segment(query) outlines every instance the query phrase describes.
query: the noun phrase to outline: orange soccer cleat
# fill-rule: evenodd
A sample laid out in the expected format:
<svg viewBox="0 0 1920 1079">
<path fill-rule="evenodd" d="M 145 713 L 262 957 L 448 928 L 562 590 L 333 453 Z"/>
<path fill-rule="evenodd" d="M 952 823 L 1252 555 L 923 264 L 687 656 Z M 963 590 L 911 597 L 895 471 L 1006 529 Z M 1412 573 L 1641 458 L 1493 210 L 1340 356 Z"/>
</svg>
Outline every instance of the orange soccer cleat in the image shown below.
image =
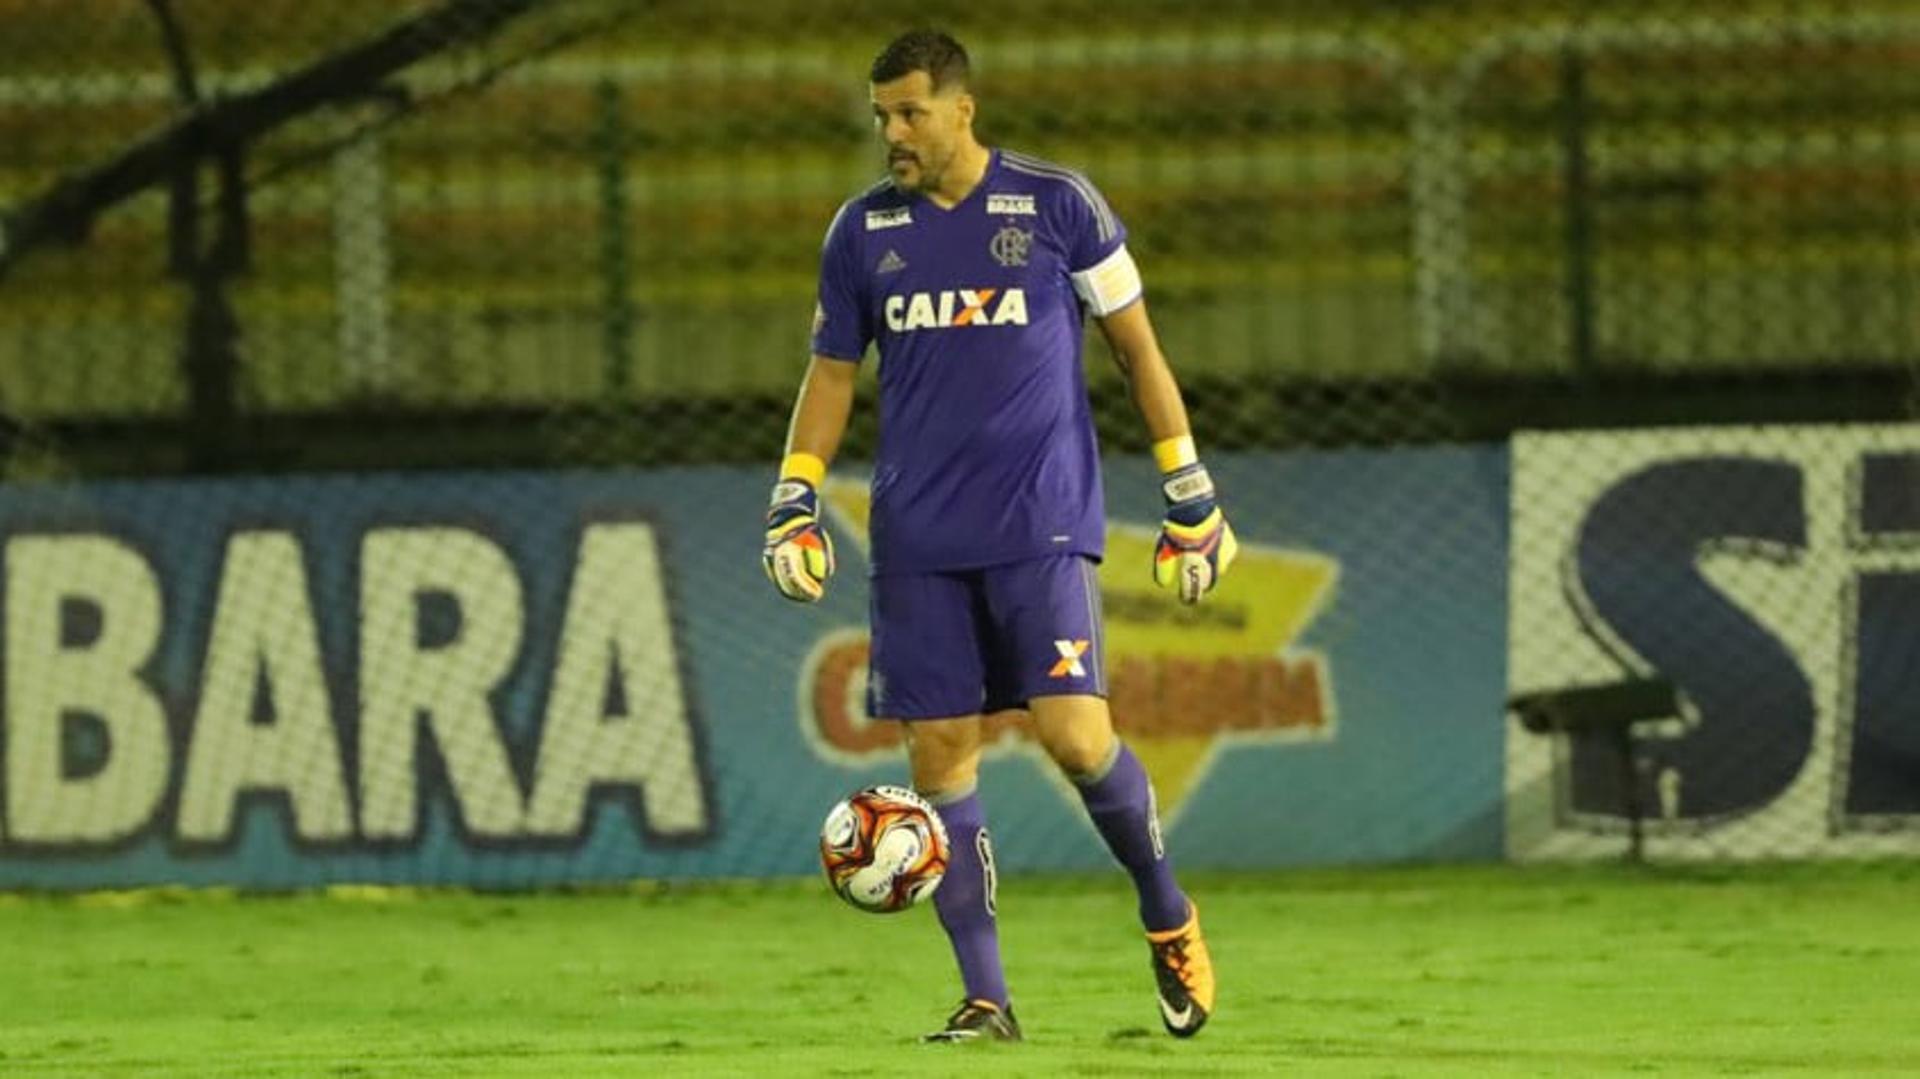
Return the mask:
<svg viewBox="0 0 1920 1079">
<path fill-rule="evenodd" d="M 1148 932 L 1148 936 L 1163 1022 L 1169 1032 L 1178 1038 L 1191 1037 L 1202 1028 L 1214 1010 L 1216 985 L 1212 962 L 1199 923 L 1197 909 L 1189 900 L 1190 915 L 1183 927 L 1161 932 Z"/>
</svg>

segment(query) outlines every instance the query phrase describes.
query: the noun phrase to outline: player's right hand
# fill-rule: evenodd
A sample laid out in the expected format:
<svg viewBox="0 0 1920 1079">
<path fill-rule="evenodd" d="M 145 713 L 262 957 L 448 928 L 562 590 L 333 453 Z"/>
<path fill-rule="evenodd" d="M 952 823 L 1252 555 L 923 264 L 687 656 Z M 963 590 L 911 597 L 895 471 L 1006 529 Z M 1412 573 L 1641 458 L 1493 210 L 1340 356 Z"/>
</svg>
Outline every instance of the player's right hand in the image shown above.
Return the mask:
<svg viewBox="0 0 1920 1079">
<path fill-rule="evenodd" d="M 818 602 L 824 595 L 826 582 L 835 569 L 832 541 L 818 519 L 818 495 L 813 485 L 805 480 L 789 477 L 775 485 L 766 521 L 763 566 L 769 578 L 787 599 L 807 603 Z"/>
</svg>

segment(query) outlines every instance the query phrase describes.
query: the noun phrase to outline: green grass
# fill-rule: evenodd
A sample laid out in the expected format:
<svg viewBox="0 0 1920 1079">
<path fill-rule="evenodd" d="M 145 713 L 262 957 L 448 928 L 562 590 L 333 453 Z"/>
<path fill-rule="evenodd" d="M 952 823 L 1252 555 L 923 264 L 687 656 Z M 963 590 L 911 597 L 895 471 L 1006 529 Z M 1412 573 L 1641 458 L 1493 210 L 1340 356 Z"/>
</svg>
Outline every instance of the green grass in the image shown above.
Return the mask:
<svg viewBox="0 0 1920 1079">
<path fill-rule="evenodd" d="M 1001 919 L 1009 972 L 1030 1041 L 1020 1046 L 926 1047 L 909 1039 L 940 1019 L 958 993 L 943 940 L 928 910 L 882 920 L 841 908 L 814 881 L 579 895 L 481 896 L 441 893 L 242 899 L 177 894 L 0 900 L 7 977 L 0 979 L 0 1072 L 9 1075 L 522 1075 L 1241 1074 L 1274 1071 L 1338 1075 L 1894 1073 L 1920 1066 L 1920 940 L 1912 915 L 1920 864 L 1646 872 L 1611 869 L 1452 868 L 1195 877 L 1224 985 L 1218 1018 L 1198 1040 L 1178 1043 L 1161 1033 L 1123 877 L 1007 882 Z"/>
</svg>

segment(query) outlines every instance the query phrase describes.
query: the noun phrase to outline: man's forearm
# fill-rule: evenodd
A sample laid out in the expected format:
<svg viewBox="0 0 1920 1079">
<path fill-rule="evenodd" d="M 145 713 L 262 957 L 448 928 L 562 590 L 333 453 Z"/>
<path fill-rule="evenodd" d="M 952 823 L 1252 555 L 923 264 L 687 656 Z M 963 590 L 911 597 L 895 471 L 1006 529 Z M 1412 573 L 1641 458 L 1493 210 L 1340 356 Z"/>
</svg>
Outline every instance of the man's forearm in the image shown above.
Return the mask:
<svg viewBox="0 0 1920 1079">
<path fill-rule="evenodd" d="M 1159 457 L 1158 447 L 1172 440 L 1191 437 L 1190 423 L 1178 385 L 1164 358 L 1156 352 L 1141 356 L 1127 356 L 1121 366 L 1128 380 L 1131 397 L 1145 424 Z"/>
<path fill-rule="evenodd" d="M 854 380 L 851 371 L 839 371 L 828 365 L 836 362 L 816 359 L 809 368 L 791 416 L 782 468 L 783 476 L 798 467 L 803 477 L 818 485 L 838 448 L 849 421 L 854 395 Z"/>
<path fill-rule="evenodd" d="M 1144 298 L 1100 320 L 1100 326 L 1109 346 L 1114 362 L 1128 383 L 1130 395 L 1156 445 L 1171 439 L 1190 436 L 1189 421 L 1178 385 L 1154 334 Z"/>
</svg>

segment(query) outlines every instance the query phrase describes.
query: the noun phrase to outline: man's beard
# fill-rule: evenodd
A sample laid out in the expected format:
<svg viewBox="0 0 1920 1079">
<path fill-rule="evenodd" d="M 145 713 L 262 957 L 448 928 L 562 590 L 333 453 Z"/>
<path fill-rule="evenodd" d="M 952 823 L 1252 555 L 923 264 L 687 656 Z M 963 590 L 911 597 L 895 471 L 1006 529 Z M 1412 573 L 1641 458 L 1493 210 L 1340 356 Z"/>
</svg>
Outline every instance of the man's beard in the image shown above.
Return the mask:
<svg viewBox="0 0 1920 1079">
<path fill-rule="evenodd" d="M 904 159 L 906 164 L 917 174 L 917 180 L 910 182 L 906 176 L 894 173 L 894 183 L 896 187 L 906 190 L 925 192 L 936 187 L 940 174 L 935 172 L 922 157 L 916 154 Z M 888 161 L 890 174 L 898 161 L 890 156 Z"/>
</svg>

